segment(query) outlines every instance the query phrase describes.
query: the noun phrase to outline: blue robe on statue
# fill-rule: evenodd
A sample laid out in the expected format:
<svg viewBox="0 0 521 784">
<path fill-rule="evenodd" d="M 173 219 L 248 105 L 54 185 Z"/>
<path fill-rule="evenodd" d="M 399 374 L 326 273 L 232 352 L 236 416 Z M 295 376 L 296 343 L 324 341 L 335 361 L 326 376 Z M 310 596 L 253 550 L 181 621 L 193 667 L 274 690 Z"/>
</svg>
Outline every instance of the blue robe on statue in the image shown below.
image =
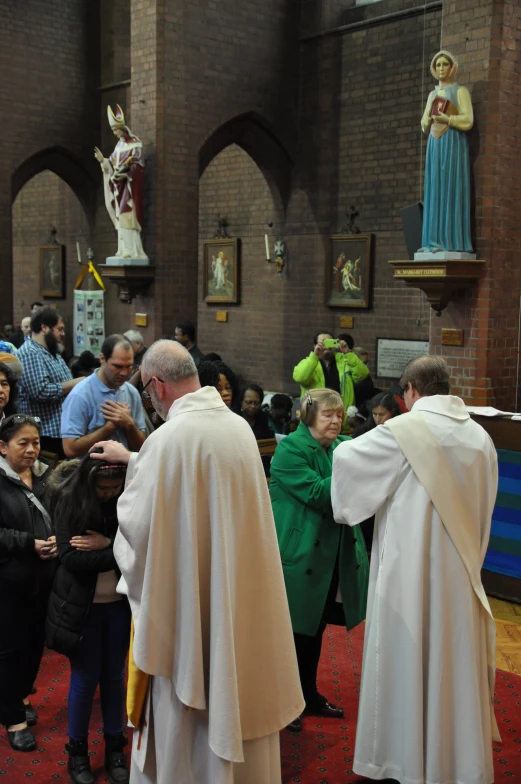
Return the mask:
<svg viewBox="0 0 521 784">
<path fill-rule="evenodd" d="M 428 140 L 425 170 L 423 226 L 422 235 L 422 251 L 452 251 L 472 253 L 470 226 L 470 167 L 468 145 L 466 132 L 450 126 L 439 139 L 430 134 Z M 457 95 L 460 85 L 454 83 L 444 88 L 443 97 L 447 98 L 459 110 Z M 434 97 L 440 92 L 438 87 L 430 95 Z"/>
</svg>

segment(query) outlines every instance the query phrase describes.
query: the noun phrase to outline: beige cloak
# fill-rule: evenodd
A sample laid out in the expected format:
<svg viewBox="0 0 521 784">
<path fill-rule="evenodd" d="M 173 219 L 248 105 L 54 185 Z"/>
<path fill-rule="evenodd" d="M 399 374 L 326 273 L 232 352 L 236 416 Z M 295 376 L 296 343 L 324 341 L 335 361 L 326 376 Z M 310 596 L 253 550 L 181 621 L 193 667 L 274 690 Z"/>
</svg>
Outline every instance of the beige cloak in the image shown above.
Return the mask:
<svg viewBox="0 0 521 784">
<path fill-rule="evenodd" d="M 129 464 L 128 485 L 118 504 L 119 531 L 113 551 L 123 576 L 120 587 L 129 597 L 135 626 L 133 653 L 136 666 L 154 676 L 146 709 L 153 714 L 146 728 L 157 727 L 157 718 L 181 731 L 170 733 L 168 746 L 161 755 L 155 742 L 156 765 L 165 757 L 170 767 L 183 755 L 183 769 L 176 771 L 176 782 L 235 781 L 211 773 L 211 759 L 222 768 L 222 762 L 243 763 L 246 742 L 276 734 L 304 709 L 281 565 L 268 491 L 256 441 L 247 422 L 227 409 L 216 389 L 207 387 L 178 399 L 169 411 L 167 422 L 147 439 L 139 454 Z M 133 764 L 144 769 L 151 739 L 146 732 L 133 752 Z M 194 760 L 209 756 L 208 772 L 195 777 Z M 170 769 L 158 782 L 175 780 Z M 255 778 L 256 784 L 276 782 L 271 778 Z M 198 743 L 197 755 L 186 747 Z"/>
</svg>

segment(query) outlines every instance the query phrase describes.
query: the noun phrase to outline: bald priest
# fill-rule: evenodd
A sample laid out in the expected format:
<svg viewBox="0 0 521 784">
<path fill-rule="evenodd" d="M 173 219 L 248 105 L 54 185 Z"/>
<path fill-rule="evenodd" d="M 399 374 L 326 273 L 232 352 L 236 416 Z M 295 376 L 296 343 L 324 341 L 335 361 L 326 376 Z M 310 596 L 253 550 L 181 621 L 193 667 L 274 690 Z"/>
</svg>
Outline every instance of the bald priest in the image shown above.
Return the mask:
<svg viewBox="0 0 521 784">
<path fill-rule="evenodd" d="M 214 387 L 200 387 L 196 367 L 188 351 L 177 342 L 162 340 L 149 347 L 141 366 L 142 382 L 149 388 L 154 406 L 166 422 L 146 440 L 139 454 L 130 455 L 121 445 L 103 441 L 101 458 L 128 462 L 127 486 L 118 503 L 119 531 L 113 548 L 122 576 L 118 590 L 127 593 L 133 613 L 134 633 L 129 681 L 129 713 L 135 725 L 130 784 L 281 784 L 279 731 L 304 710 L 281 563 L 266 481 L 255 437 L 246 421 L 229 410 Z"/>
</svg>

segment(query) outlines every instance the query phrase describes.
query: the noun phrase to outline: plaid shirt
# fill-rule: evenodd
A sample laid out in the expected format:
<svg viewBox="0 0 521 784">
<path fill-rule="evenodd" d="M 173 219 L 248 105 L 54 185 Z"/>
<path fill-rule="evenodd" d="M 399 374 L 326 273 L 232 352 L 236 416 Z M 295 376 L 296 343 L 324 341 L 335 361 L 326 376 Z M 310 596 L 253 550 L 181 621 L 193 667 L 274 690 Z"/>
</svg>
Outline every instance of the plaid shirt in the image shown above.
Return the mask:
<svg viewBox="0 0 521 784">
<path fill-rule="evenodd" d="M 44 346 L 30 339 L 25 341 L 18 351 L 18 357 L 23 366 L 23 374 L 19 382 L 19 390 L 18 405 L 20 412 L 35 416 L 40 417 L 42 425 L 41 435 L 46 437 L 61 438 L 61 410 L 64 397 L 61 382 L 71 380 L 72 374 L 63 359 L 58 354 L 55 358 Z"/>
</svg>

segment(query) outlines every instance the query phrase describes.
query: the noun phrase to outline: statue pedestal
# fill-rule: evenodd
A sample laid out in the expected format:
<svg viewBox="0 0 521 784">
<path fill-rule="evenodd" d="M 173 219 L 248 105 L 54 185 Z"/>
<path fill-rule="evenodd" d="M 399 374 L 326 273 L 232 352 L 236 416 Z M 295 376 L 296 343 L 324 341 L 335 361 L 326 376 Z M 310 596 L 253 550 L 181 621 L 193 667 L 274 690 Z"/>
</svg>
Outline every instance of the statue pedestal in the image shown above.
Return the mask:
<svg viewBox="0 0 521 784">
<path fill-rule="evenodd" d="M 144 294 L 149 285 L 153 282 L 155 275 L 155 267 L 149 264 L 129 265 L 126 264 L 122 265 L 117 265 L 111 264 L 99 265 L 99 271 L 102 277 L 117 285 L 119 290 L 119 300 L 124 303 L 129 303 L 138 295 Z M 117 260 L 127 262 L 127 259 Z"/>
<path fill-rule="evenodd" d="M 476 254 L 464 252 L 453 252 L 447 251 L 431 252 L 417 251 L 414 255 L 414 261 L 451 261 L 472 260 L 476 260 L 477 258 Z"/>
<path fill-rule="evenodd" d="M 408 287 L 418 288 L 426 294 L 429 303 L 438 316 L 449 302 L 457 297 L 458 292 L 474 286 L 481 276 L 486 264 L 485 260 L 455 258 L 453 253 L 449 259 L 440 259 L 441 254 L 424 254 L 431 257 L 427 260 L 389 261 L 394 270 L 394 279 L 403 280 Z"/>
<path fill-rule="evenodd" d="M 114 256 L 116 257 L 107 257 L 105 262 L 106 266 L 121 266 L 125 267 L 132 266 L 136 266 L 140 267 L 149 265 L 149 261 L 148 258 L 125 258 Z"/>
</svg>

